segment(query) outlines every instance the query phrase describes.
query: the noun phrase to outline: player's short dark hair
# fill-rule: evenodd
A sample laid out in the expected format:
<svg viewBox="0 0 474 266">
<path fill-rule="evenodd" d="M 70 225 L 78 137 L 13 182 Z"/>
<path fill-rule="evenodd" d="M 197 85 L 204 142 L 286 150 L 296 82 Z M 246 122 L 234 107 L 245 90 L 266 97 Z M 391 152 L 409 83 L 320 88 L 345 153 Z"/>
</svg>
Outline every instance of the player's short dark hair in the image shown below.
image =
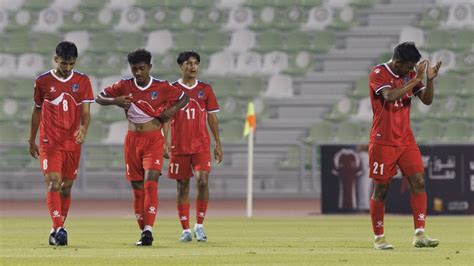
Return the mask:
<svg viewBox="0 0 474 266">
<path fill-rule="evenodd" d="M 77 58 L 78 56 L 78 51 L 76 46 L 74 43 L 67 41 L 63 41 L 58 44 L 55 51 L 57 56 L 63 58 L 64 60 L 68 60 Z"/>
<path fill-rule="evenodd" d="M 393 59 L 399 60 L 402 62 L 412 62 L 416 63 L 421 59 L 421 55 L 416 47 L 414 42 L 403 42 L 395 47 L 393 57 Z"/>
<path fill-rule="evenodd" d="M 152 57 L 150 52 L 144 49 L 137 49 L 137 50 L 129 52 L 127 57 L 128 61 L 129 64 L 131 65 L 143 62 L 149 65 L 150 63 L 151 65 L 151 57 Z"/>
<path fill-rule="evenodd" d="M 198 52 L 194 51 L 186 51 L 182 52 L 178 55 L 177 62 L 180 66 L 181 65 L 186 61 L 190 59 L 188 58 L 194 57 L 200 64 L 200 56 Z"/>
</svg>

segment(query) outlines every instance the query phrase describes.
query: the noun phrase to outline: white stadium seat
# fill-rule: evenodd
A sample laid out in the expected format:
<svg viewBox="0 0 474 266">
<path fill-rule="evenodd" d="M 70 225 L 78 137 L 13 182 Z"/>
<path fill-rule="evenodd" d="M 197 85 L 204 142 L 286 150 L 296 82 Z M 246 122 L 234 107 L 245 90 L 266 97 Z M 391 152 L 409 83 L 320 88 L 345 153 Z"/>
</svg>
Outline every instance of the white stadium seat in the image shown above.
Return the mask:
<svg viewBox="0 0 474 266">
<path fill-rule="evenodd" d="M 244 7 L 237 7 L 239 8 L 234 8 L 230 10 L 230 12 L 227 23 L 224 27 L 225 29 L 230 30 L 235 30 L 244 29 L 248 27 L 253 21 L 252 10 L 248 8 Z"/>
<path fill-rule="evenodd" d="M 24 3 L 25 0 L 1 0 L 0 3 L 0 9 L 5 10 L 11 11 L 15 11 L 19 9 Z"/>
<path fill-rule="evenodd" d="M 140 31 L 141 27 L 145 24 L 145 13 L 143 9 L 137 8 L 129 8 L 122 10 L 119 23 L 115 26 L 115 30 L 119 31 L 130 32 L 135 32 Z"/>
<path fill-rule="evenodd" d="M 56 0 L 49 6 L 52 8 L 61 10 L 66 11 L 73 11 L 77 8 L 81 1 L 82 0 Z"/>
<path fill-rule="evenodd" d="M 218 8 L 229 9 L 236 8 L 240 6 L 244 3 L 245 3 L 245 0 L 216 0 L 216 5 Z"/>
<path fill-rule="evenodd" d="M 3 31 L 8 24 L 9 19 L 8 12 L 4 11 L 6 10 L 0 9 L 0 32 L 4 32 Z"/>
<path fill-rule="evenodd" d="M 89 32 L 87 31 L 73 31 L 64 34 L 64 39 L 65 41 L 69 41 L 75 43 L 78 49 L 79 53 L 81 53 L 87 50 L 90 44 L 90 40 Z"/>
<path fill-rule="evenodd" d="M 292 81 L 291 77 L 287 75 L 275 75 L 270 77 L 266 91 L 264 92 L 264 96 L 268 98 L 282 98 L 291 97 L 293 96 L 293 92 Z"/>
<path fill-rule="evenodd" d="M 134 5 L 135 1 L 136 0 L 109 0 L 109 1 L 106 5 L 106 7 L 115 10 L 123 10 L 128 8 Z"/>
<path fill-rule="evenodd" d="M 245 29 L 241 30 L 234 31 L 231 37 L 231 41 L 228 50 L 232 52 L 245 52 L 253 48 L 256 44 L 256 36 L 255 32 Z"/>
<path fill-rule="evenodd" d="M 59 29 L 63 24 L 64 23 L 63 18 L 63 14 L 61 10 L 57 9 L 48 8 L 40 11 L 39 14 L 37 23 L 34 25 L 33 29 L 34 31 L 54 33 L 58 31 L 58 27 Z"/>
<path fill-rule="evenodd" d="M 324 29 L 333 22 L 333 14 L 332 9 L 326 6 L 316 6 L 318 7 L 313 7 L 309 12 L 308 19 L 307 21 L 302 27 L 303 30 L 320 30 Z"/>
<path fill-rule="evenodd" d="M 163 54 L 171 48 L 173 47 L 173 40 L 171 32 L 167 30 L 159 30 L 157 31 L 149 32 L 148 39 L 145 49 L 149 51 L 154 54 Z"/>
<path fill-rule="evenodd" d="M 430 62 L 431 64 L 435 64 L 435 62 L 442 61 L 443 66 L 440 68 L 439 73 L 442 74 L 447 72 L 450 70 L 454 69 L 456 66 L 456 60 L 454 52 L 447 50 L 439 50 L 432 53 Z"/>
<path fill-rule="evenodd" d="M 369 122 L 371 121 L 373 116 L 371 104 L 369 96 L 360 100 L 358 106 L 358 110 L 356 114 L 353 117 L 355 120 L 365 122 Z"/>
<path fill-rule="evenodd" d="M 399 42 L 397 43 L 400 43 L 408 41 L 415 42 L 418 47 L 423 47 L 424 43 L 424 33 L 422 29 L 411 27 L 405 27 L 400 31 Z"/>
<path fill-rule="evenodd" d="M 19 77 L 32 78 L 36 77 L 39 73 L 45 69 L 44 59 L 40 54 L 28 53 L 24 53 L 26 54 L 21 54 L 18 59 L 18 63 L 17 68 L 15 75 Z"/>
<path fill-rule="evenodd" d="M 261 55 L 255 52 L 245 52 L 238 55 L 236 65 L 234 72 L 235 74 L 242 75 L 250 76 L 258 74 L 261 74 L 262 68 L 262 59 Z"/>
<path fill-rule="evenodd" d="M 228 51 L 223 51 L 221 52 L 215 53 L 210 56 L 209 66 L 205 73 L 211 75 L 218 75 L 222 76 L 233 72 L 235 67 L 235 58 L 234 54 Z"/>
<path fill-rule="evenodd" d="M 278 74 L 282 71 L 287 69 L 288 67 L 288 56 L 285 52 L 276 51 L 265 54 L 263 61 L 263 73 L 266 74 Z"/>
<path fill-rule="evenodd" d="M 464 3 L 453 4 L 449 9 L 449 13 L 448 18 L 445 24 L 449 27 L 455 28 L 470 27 L 474 27 L 474 17 L 473 19 L 474 8 L 473 4 L 468 2 L 464 2 Z"/>
<path fill-rule="evenodd" d="M 10 54 L 0 54 L 0 78 L 5 78 L 9 77 L 13 74 L 15 73 L 16 67 L 16 59 L 14 55 Z"/>
</svg>

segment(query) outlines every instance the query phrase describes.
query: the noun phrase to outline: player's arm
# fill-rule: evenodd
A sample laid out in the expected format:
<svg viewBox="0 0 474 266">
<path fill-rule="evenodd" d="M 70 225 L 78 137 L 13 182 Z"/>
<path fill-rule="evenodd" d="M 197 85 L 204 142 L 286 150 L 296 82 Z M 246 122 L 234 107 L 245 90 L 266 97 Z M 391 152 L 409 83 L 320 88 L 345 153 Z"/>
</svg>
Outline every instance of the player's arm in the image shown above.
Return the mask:
<svg viewBox="0 0 474 266">
<path fill-rule="evenodd" d="M 164 146 L 164 158 L 169 159 L 170 144 L 168 138 L 168 134 L 170 127 L 170 122 L 168 121 L 163 124 L 163 132 L 165 141 Z"/>
<path fill-rule="evenodd" d="M 440 60 L 436 65 L 432 67 L 428 67 L 427 72 L 427 80 L 426 89 L 422 91 L 418 94 L 418 96 L 422 102 L 426 105 L 430 105 L 432 103 L 434 95 L 434 83 L 433 81 L 435 77 L 437 77 L 439 69 L 440 69 L 442 63 Z"/>
<path fill-rule="evenodd" d="M 189 101 L 189 96 L 184 93 L 182 93 L 182 95 L 180 99 L 175 103 L 162 112 L 161 113 L 157 118 L 160 122 L 161 123 L 163 124 L 169 121 L 179 109 L 183 108 Z"/>
<path fill-rule="evenodd" d="M 130 95 L 126 95 L 122 86 L 122 83 L 123 82 L 119 81 L 117 82 L 111 86 L 104 89 L 98 94 L 95 100 L 98 104 L 105 106 L 110 105 L 116 105 L 122 108 L 127 109 L 130 107 L 132 100 L 132 96 Z"/>
<path fill-rule="evenodd" d="M 426 60 L 419 63 L 416 67 L 416 76 L 407 83 L 400 87 L 394 89 L 390 89 L 389 87 L 384 88 L 380 91 L 385 100 L 389 102 L 394 102 L 398 100 L 404 96 L 407 92 L 412 91 L 414 87 L 418 85 L 423 79 L 423 78 L 426 68 L 427 63 Z"/>
<path fill-rule="evenodd" d="M 208 113 L 208 123 L 212 133 L 214 137 L 215 145 L 214 152 L 214 156 L 217 164 L 218 164 L 222 161 L 223 155 L 220 139 L 219 132 L 218 120 L 217 116 L 215 112 L 210 112 L 212 113 Z"/>
<path fill-rule="evenodd" d="M 31 118 L 30 133 L 28 141 L 29 143 L 29 154 L 33 157 L 37 159 L 39 156 L 39 151 L 38 146 L 36 143 L 36 138 L 38 130 L 40 124 L 41 112 L 41 107 L 35 106 L 33 109 Z"/>
<path fill-rule="evenodd" d="M 90 122 L 90 103 L 88 102 L 84 102 L 83 101 L 82 106 L 81 126 L 75 133 L 76 143 L 80 144 L 83 143 L 86 137 L 88 129 Z"/>
</svg>

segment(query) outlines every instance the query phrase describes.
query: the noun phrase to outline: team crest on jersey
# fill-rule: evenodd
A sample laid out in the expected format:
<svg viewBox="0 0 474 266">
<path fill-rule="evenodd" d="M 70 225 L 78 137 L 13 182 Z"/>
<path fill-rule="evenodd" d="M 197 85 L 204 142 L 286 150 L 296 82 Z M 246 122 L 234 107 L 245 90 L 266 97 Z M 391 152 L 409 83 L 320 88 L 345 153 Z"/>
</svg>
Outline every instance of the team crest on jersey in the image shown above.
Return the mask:
<svg viewBox="0 0 474 266">
<path fill-rule="evenodd" d="M 406 77 L 403 77 L 403 80 L 404 84 L 408 83 L 410 79 L 408 76 L 404 76 Z"/>
<path fill-rule="evenodd" d="M 79 84 L 75 83 L 71 86 L 73 92 L 77 92 L 79 89 Z"/>
<path fill-rule="evenodd" d="M 151 94 L 151 98 L 152 100 L 156 100 L 158 97 L 158 92 L 154 91 L 152 91 Z"/>
<path fill-rule="evenodd" d="M 198 92 L 198 98 L 203 98 L 204 96 L 204 90 L 203 92 L 202 90 Z"/>
</svg>

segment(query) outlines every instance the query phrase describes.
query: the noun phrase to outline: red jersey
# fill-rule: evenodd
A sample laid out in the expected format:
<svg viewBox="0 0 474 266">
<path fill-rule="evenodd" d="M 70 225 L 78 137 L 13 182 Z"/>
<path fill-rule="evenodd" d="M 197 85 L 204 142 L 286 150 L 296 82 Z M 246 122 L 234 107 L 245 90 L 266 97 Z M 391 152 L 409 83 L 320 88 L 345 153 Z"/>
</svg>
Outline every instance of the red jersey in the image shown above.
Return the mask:
<svg viewBox="0 0 474 266">
<path fill-rule="evenodd" d="M 82 114 L 82 102 L 94 102 L 94 97 L 90 81 L 87 75 L 74 70 L 69 77 L 63 80 L 59 77 L 51 70 L 37 77 L 34 86 L 34 100 L 36 107 L 41 107 L 40 132 L 40 145 L 47 148 L 51 148 L 66 151 L 75 151 L 81 147 L 76 142 L 74 134 L 80 127 Z"/>
<path fill-rule="evenodd" d="M 123 79 L 115 83 L 111 86 L 104 89 L 98 96 L 104 98 L 115 98 L 115 97 L 127 95 L 132 97 L 130 107 L 126 111 L 126 115 L 128 120 L 135 123 L 144 123 L 152 120 L 160 115 L 163 110 L 173 102 L 181 99 L 184 95 L 183 91 L 174 87 L 167 81 L 150 77 L 149 83 L 144 87 L 142 87 L 136 83 L 136 79 L 134 78 Z"/>
<path fill-rule="evenodd" d="M 181 79 L 174 83 L 175 87 L 182 89 L 190 98 L 188 104 L 177 112 L 170 124 L 171 130 L 171 134 L 170 153 L 174 155 L 182 155 L 193 154 L 203 152 L 209 152 L 210 148 L 210 140 L 207 125 L 207 113 L 218 112 L 219 108 L 215 95 L 211 86 L 210 85 L 200 81 L 196 81 L 194 85 L 190 87 L 184 84 Z"/>
<path fill-rule="evenodd" d="M 414 87 L 412 91 L 407 93 L 400 99 L 395 102 L 391 103 L 385 100 L 381 92 L 384 88 L 394 89 L 402 86 L 407 83 L 417 75 L 413 70 L 403 77 L 394 74 L 386 63 L 375 66 L 372 70 L 369 76 L 370 97 L 373 114 L 373 120 L 369 142 L 383 145 L 398 146 L 408 145 L 416 143 L 410 126 L 410 112 L 411 100 L 414 96 L 425 88 L 421 82 Z"/>
</svg>

